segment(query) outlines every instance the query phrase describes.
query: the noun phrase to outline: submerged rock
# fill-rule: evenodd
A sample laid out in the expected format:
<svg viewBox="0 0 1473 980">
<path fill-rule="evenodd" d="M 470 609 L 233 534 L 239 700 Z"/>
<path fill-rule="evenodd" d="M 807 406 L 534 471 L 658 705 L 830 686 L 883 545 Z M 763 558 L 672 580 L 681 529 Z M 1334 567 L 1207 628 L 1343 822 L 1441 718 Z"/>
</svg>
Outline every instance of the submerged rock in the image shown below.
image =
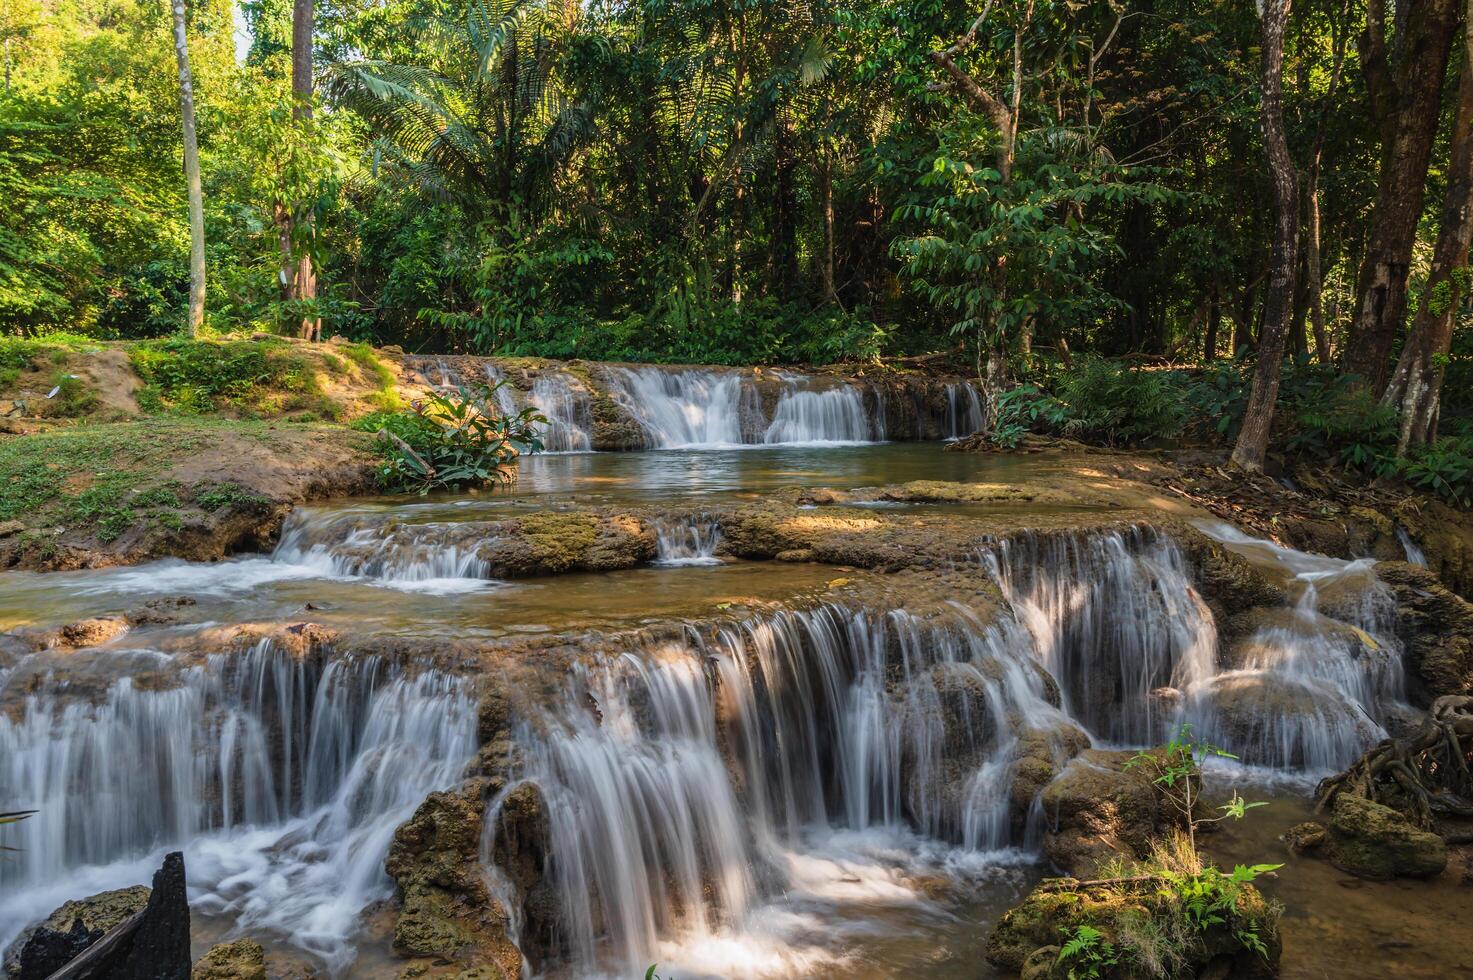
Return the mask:
<svg viewBox="0 0 1473 980">
<path fill-rule="evenodd" d="M 1363 878 L 1388 879 L 1400 877 L 1427 878 L 1440 874 L 1448 864 L 1448 848 L 1440 836 L 1417 828 L 1395 809 L 1350 793 L 1341 793 L 1336 797 L 1329 826 L 1328 852 L 1331 862 L 1340 869 Z"/>
</svg>

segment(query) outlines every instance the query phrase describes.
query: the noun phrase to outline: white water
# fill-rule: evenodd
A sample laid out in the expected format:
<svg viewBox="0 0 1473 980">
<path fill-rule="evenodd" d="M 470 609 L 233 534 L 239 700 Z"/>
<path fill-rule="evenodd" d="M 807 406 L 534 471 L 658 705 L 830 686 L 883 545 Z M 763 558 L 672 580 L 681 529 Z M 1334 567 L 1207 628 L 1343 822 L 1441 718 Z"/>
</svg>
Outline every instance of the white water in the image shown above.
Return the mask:
<svg viewBox="0 0 1473 980">
<path fill-rule="evenodd" d="M 827 607 L 808 613 L 781 613 L 721 631 L 711 642 L 692 641 L 611 659 L 572 675 L 564 700 L 524 734 L 526 774 L 546 799 L 565 957 L 579 974 L 606 970 L 632 976 L 657 959 L 664 970 L 786 976 L 835 960 L 841 930 L 821 936 L 802 927 L 805 914 L 827 923 L 844 906 L 926 904 L 908 876 L 947 863 L 992 866 L 1014 835 L 1006 777 L 1020 726 L 1050 728 L 1064 719 L 1044 698 L 1044 682 L 1029 663 L 1027 635 L 1006 625 L 984 627 L 961 608 L 941 623 L 926 623 L 898 610 L 883 616 Z"/>
<path fill-rule="evenodd" d="M 486 362 L 485 369 L 488 380 L 496 389 L 495 397 L 500 411 L 509 417 L 530 406 L 547 419 L 539 434 L 543 451 L 552 453 L 583 452 L 591 450 L 591 400 L 582 386 L 573 384 L 565 372 L 546 368 L 534 378 L 531 392 L 524 396 L 512 385 L 504 383 L 504 375 L 494 363 Z"/>
<path fill-rule="evenodd" d="M 0 862 L 0 948 L 30 921 L 70 898 L 145 881 L 164 851 L 183 846 L 189 870 L 191 903 L 198 911 L 231 916 L 239 927 L 270 931 L 314 954 L 339 975 L 353 959 L 351 943 L 362 909 L 393 891 L 382 865 L 394 830 L 430 791 L 452 785 L 475 750 L 475 706 L 456 679 L 433 672 L 401 677 L 377 661 L 334 661 L 324 667 L 283 654 L 265 642 L 249 651 L 220 654 L 178 673 L 178 687 L 152 690 L 125 675 L 110 686 L 102 703 L 29 695 L 18 719 L 0 714 L 0 796 L 9 808 L 35 808 L 38 814 L 7 829 L 6 842 L 19 850 Z M 149 682 L 149 667 L 168 666 L 167 657 L 137 654 L 140 681 Z"/>
<path fill-rule="evenodd" d="M 974 384 L 966 381 L 946 384 L 948 409 L 946 419 L 947 439 L 952 440 L 959 439 L 981 430 L 984 422 L 984 415 L 980 393 Z"/>
<path fill-rule="evenodd" d="M 654 564 L 668 567 L 720 565 L 722 561 L 714 554 L 721 540 L 721 529 L 719 523 L 711 518 L 702 517 L 671 521 L 663 521 L 656 524 L 657 555 Z"/>
<path fill-rule="evenodd" d="M 764 418 L 756 384 L 737 371 L 669 370 L 652 367 L 608 369 L 609 394 L 639 423 L 644 432 L 647 448 L 728 448 L 752 444 L 785 445 L 857 444 L 884 440 L 885 436 L 882 412 L 871 422 L 861 389 L 847 384 L 822 390 L 811 390 L 807 376 L 789 373 L 777 374 L 784 385 L 769 421 Z"/>
<path fill-rule="evenodd" d="M 884 440 L 883 428 L 877 433 L 872 431 L 860 390 L 846 385 L 822 391 L 793 389 L 782 392 L 763 440 L 766 444 L 859 443 Z"/>
<path fill-rule="evenodd" d="M 314 577 L 359 579 L 394 589 L 440 594 L 471 591 L 493 585 L 485 562 L 477 556 L 474 545 L 462 545 L 451 539 L 454 524 L 403 524 L 395 522 L 365 521 L 353 514 L 324 520 L 304 511 L 295 511 L 288 519 L 270 561 L 284 569 L 299 569 Z"/>
<path fill-rule="evenodd" d="M 1395 530 L 1399 542 L 1402 546 L 1408 563 L 1420 567 L 1426 567 L 1426 559 L 1424 551 L 1419 547 L 1404 528 L 1398 525 Z"/>
</svg>

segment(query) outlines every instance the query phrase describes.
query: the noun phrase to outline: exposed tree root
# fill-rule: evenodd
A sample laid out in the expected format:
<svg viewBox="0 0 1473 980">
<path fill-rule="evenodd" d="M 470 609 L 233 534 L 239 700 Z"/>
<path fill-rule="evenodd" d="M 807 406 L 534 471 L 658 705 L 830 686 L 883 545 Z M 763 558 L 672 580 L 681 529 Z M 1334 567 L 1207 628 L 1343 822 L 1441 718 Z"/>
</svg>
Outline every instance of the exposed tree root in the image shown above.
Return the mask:
<svg viewBox="0 0 1473 980">
<path fill-rule="evenodd" d="M 1473 751 L 1473 696 L 1458 695 L 1436 698 L 1422 727 L 1410 737 L 1383 740 L 1344 772 L 1321 782 L 1317 790 L 1319 808 L 1327 808 L 1340 793 L 1350 792 L 1407 812 L 1421 826 L 1431 828 L 1434 815 L 1473 818 L 1473 773 L 1469 764 Z"/>
</svg>

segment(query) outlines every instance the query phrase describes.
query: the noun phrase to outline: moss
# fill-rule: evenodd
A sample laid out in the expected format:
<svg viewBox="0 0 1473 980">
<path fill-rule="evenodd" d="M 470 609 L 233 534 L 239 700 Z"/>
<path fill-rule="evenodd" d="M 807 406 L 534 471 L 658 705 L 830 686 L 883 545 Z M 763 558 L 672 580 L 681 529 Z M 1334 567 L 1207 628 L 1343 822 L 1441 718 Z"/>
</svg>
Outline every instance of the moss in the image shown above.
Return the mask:
<svg viewBox="0 0 1473 980">
<path fill-rule="evenodd" d="M 544 566 L 553 571 L 564 571 L 580 563 L 597 538 L 598 522 L 595 516 L 588 514 L 541 513 L 523 518 L 519 521 L 522 533 L 539 555 Z"/>
<path fill-rule="evenodd" d="M 140 342 L 129 349 L 132 365 L 145 384 L 138 396 L 140 406 L 151 412 L 197 415 L 223 411 L 252 416 L 310 409 L 325 417 L 335 418 L 339 410 L 323 393 L 311 360 L 293 346 L 278 338 L 218 341 L 173 339 Z"/>
<path fill-rule="evenodd" d="M 343 351 L 350 360 L 361 368 L 366 374 L 374 379 L 381 392 L 393 389 L 397 380 L 394 372 L 381 361 L 372 347 L 364 343 L 354 343 L 343 346 Z"/>
</svg>

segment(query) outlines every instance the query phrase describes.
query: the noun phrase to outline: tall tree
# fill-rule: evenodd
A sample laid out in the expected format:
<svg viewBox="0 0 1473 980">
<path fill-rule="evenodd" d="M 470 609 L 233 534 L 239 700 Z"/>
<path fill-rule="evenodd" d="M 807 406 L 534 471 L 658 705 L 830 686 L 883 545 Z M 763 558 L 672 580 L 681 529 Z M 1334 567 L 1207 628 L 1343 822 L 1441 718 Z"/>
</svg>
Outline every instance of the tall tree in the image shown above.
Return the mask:
<svg viewBox="0 0 1473 980">
<path fill-rule="evenodd" d="M 197 141 L 193 86 L 188 47 L 185 0 L 172 0 L 173 31 L 179 81 L 184 150 L 184 165 L 187 188 L 191 246 L 190 255 L 190 289 L 186 331 L 189 336 L 195 336 L 203 324 L 206 280 L 202 182 Z"/>
<path fill-rule="evenodd" d="M 1465 57 L 1458 92 L 1447 187 L 1432 264 L 1409 339 L 1404 348 L 1382 402 L 1402 408 L 1397 454 L 1404 455 L 1409 447 L 1430 442 L 1436 433 L 1446 359 L 1450 350 L 1456 314 L 1462 299 L 1469 292 L 1468 265 L 1470 243 L 1473 239 L 1473 0 L 1469 0 L 1464 29 Z"/>
<path fill-rule="evenodd" d="M 1356 301 L 1349 332 L 1345 363 L 1347 369 L 1361 375 L 1377 395 L 1386 387 L 1390 355 L 1406 317 L 1408 279 L 1430 157 L 1439 124 L 1446 71 L 1460 14 L 1459 0 L 1405 0 L 1397 5 L 1394 25 L 1387 22 L 1385 0 L 1367 0 L 1365 29 L 1360 39 L 1360 55 L 1373 115 L 1382 139 L 1379 182 L 1366 251 L 1358 274 Z"/>
<path fill-rule="evenodd" d="M 314 13 L 313 0 L 294 0 L 292 30 L 292 75 L 293 119 L 303 125 L 310 124 L 312 116 L 313 84 L 313 45 Z M 301 241 L 310 240 L 315 231 L 309 212 L 303 222 L 305 228 L 289 228 L 288 234 L 296 240 L 296 266 L 293 276 L 292 298 L 304 304 L 311 304 L 317 297 L 317 281 L 310 248 L 302 248 Z M 298 333 L 303 339 L 320 340 L 321 320 L 314 313 L 303 313 Z"/>
<path fill-rule="evenodd" d="M 1232 458 L 1235 465 L 1250 472 L 1262 471 L 1280 382 L 1285 342 L 1291 319 L 1297 267 L 1298 220 L 1298 179 L 1288 148 L 1283 118 L 1282 93 L 1284 38 L 1292 0 L 1262 0 L 1260 7 L 1261 33 L 1261 122 L 1268 169 L 1274 192 L 1275 218 L 1268 286 L 1264 301 L 1263 318 L 1250 396 Z"/>
</svg>

